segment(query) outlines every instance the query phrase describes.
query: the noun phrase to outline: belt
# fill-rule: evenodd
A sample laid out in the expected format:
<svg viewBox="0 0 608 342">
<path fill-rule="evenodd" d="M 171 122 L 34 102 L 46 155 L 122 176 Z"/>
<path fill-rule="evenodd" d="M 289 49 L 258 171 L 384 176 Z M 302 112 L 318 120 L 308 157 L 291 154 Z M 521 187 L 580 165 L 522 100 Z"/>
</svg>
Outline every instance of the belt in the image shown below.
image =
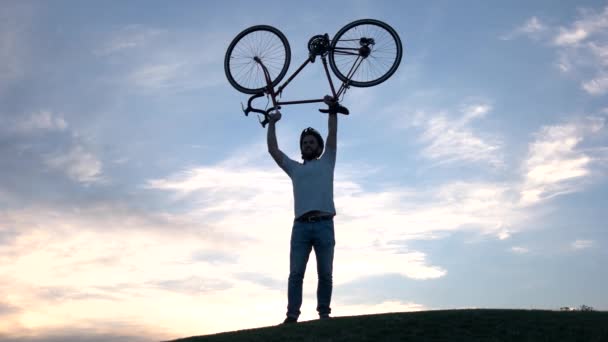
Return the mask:
<svg viewBox="0 0 608 342">
<path fill-rule="evenodd" d="M 309 223 L 313 222 L 317 222 L 327 220 L 329 220 L 333 218 L 333 216 L 332 216 L 326 215 L 328 216 L 318 216 L 302 217 L 295 219 L 295 221 L 300 222 Z"/>
</svg>

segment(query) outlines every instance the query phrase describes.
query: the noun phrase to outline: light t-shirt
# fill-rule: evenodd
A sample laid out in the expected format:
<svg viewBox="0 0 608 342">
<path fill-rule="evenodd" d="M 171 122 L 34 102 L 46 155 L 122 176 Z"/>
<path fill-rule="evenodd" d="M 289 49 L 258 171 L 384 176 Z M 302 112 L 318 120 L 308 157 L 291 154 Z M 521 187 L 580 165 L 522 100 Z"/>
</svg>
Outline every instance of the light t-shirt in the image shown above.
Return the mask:
<svg viewBox="0 0 608 342">
<path fill-rule="evenodd" d="M 291 159 L 282 152 L 282 163 L 278 165 L 288 174 L 292 181 L 294 200 L 294 209 L 295 219 L 310 211 L 317 210 L 335 215 L 336 213 L 333 198 L 333 181 L 336 156 L 336 150 L 331 148 L 326 148 L 324 154 L 318 159 L 306 161 L 302 164 Z"/>
</svg>

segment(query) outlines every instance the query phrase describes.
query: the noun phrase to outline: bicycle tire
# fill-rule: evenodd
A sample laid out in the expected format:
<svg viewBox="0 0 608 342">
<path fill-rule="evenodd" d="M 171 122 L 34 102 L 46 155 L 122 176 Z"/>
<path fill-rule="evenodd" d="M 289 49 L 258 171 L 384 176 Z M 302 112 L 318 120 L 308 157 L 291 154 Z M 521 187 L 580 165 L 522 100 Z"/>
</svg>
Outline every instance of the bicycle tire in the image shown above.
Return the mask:
<svg viewBox="0 0 608 342">
<path fill-rule="evenodd" d="M 393 75 L 398 68 L 402 58 L 403 50 L 401 41 L 396 31 L 389 25 L 381 21 L 373 19 L 360 19 L 346 25 L 338 31 L 332 40 L 329 55 L 330 66 L 334 74 L 342 81 L 356 87 L 369 87 L 377 85 L 385 81 Z M 361 38 L 373 38 L 375 42 L 368 56 L 361 58 L 361 51 L 356 56 L 362 59 L 360 65 L 352 76 L 348 77 L 349 70 L 356 61 L 353 51 L 361 48 L 362 44 Z"/>
<path fill-rule="evenodd" d="M 257 25 L 248 28 L 239 33 L 232 41 L 228 47 L 225 55 L 224 66 L 226 76 L 230 84 L 239 91 L 248 94 L 254 94 L 262 92 L 266 89 L 267 85 L 263 70 L 259 64 L 252 59 L 256 56 L 260 58 L 270 73 L 272 87 L 276 86 L 286 74 L 290 64 L 291 52 L 288 40 L 283 33 L 274 27 L 266 25 Z"/>
</svg>

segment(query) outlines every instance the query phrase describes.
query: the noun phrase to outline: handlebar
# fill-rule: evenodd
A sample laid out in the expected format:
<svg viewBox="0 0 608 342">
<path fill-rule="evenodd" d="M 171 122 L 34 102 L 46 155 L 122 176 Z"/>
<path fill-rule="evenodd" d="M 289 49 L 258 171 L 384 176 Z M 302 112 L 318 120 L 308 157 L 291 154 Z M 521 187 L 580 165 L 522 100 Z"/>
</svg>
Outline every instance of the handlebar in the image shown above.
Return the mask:
<svg viewBox="0 0 608 342">
<path fill-rule="evenodd" d="M 248 102 L 246 107 L 241 103 L 242 110 L 247 117 L 250 112 L 258 113 L 264 115 L 264 120 L 261 120 L 260 116 L 258 115 L 259 122 L 264 128 L 269 122 L 268 116 L 272 111 L 277 110 L 281 108 L 280 106 L 270 108 L 266 110 L 263 110 L 252 107 L 252 101 L 256 99 L 264 96 L 264 92 L 260 92 L 262 93 L 255 94 L 249 98 Z"/>
<path fill-rule="evenodd" d="M 281 106 L 279 105 L 271 107 L 266 110 L 263 110 L 252 107 L 252 101 L 265 95 L 264 91 L 251 96 L 249 99 L 246 108 L 241 102 L 242 109 L 245 115 L 248 116 L 250 112 L 258 113 L 264 115 L 264 120 L 261 119 L 260 115 L 258 115 L 258 120 L 264 129 L 269 122 L 269 115 L 274 111 L 281 109 Z M 347 115 L 349 115 L 349 110 L 345 107 L 340 105 L 338 101 L 327 104 L 329 108 L 325 109 L 319 109 L 320 113 L 338 114 L 336 113 Z M 315 102 L 323 102 L 323 98 L 319 100 L 313 100 L 301 101 L 310 103 Z M 291 104 L 287 102 L 283 104 Z"/>
</svg>

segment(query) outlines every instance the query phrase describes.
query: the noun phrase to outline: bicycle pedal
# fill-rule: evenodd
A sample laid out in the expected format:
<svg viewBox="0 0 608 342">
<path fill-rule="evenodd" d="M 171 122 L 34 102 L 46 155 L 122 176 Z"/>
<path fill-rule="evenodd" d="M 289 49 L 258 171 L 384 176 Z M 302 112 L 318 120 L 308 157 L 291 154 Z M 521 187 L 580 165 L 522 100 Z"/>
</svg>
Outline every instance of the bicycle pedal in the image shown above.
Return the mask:
<svg viewBox="0 0 608 342">
<path fill-rule="evenodd" d="M 246 116 L 248 116 L 249 112 L 245 107 L 241 101 L 242 112 L 243 111 Z"/>
</svg>

